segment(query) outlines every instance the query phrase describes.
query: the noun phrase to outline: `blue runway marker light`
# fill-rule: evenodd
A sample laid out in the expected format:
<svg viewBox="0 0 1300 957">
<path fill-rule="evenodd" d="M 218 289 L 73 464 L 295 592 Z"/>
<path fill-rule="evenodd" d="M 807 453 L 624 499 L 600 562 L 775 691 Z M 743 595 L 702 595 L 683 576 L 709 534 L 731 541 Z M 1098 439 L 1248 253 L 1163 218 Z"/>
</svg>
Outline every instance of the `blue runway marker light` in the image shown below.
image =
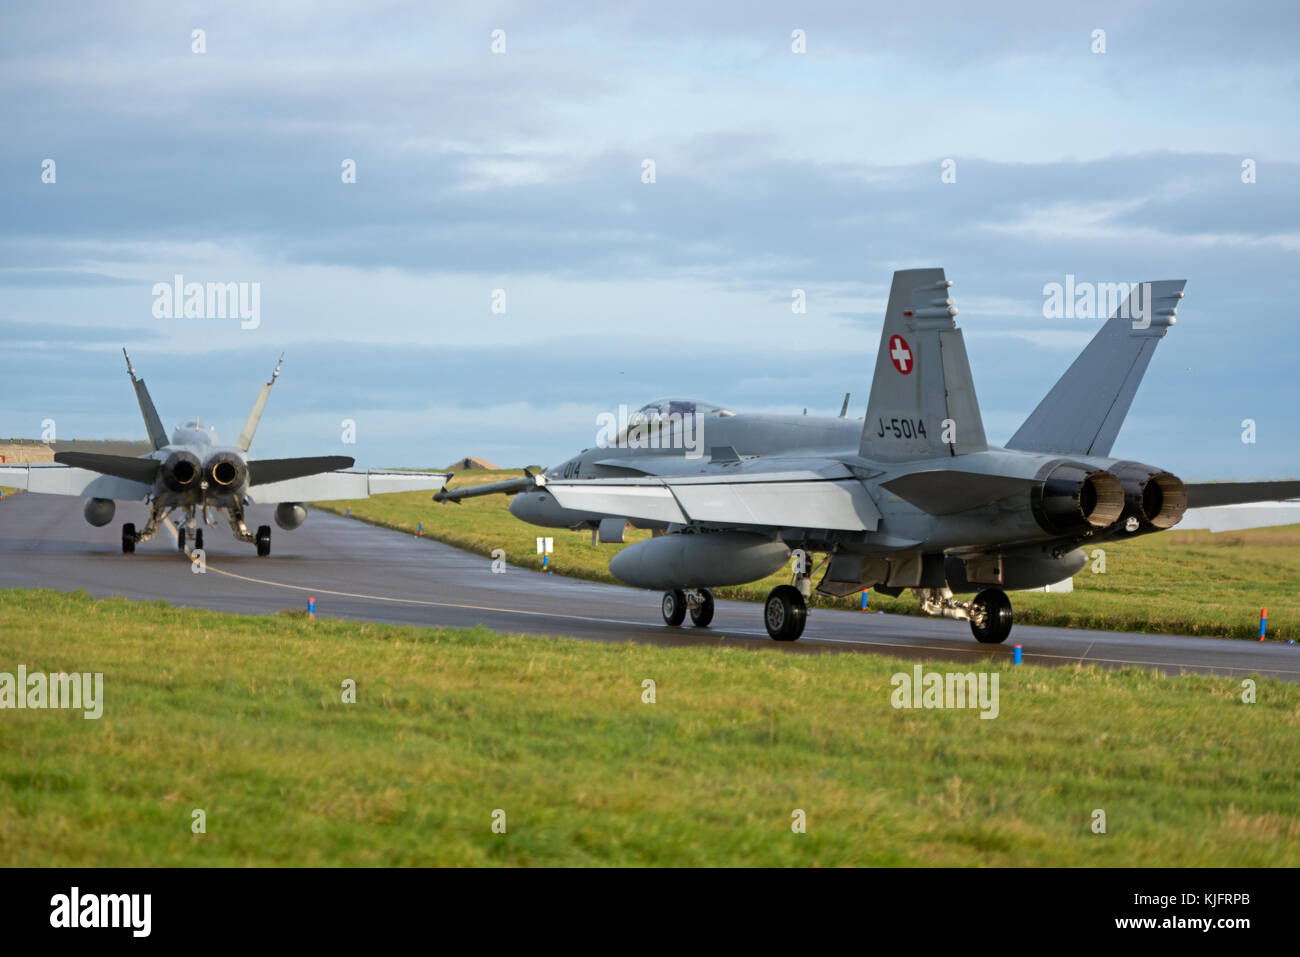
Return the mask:
<svg viewBox="0 0 1300 957">
<path fill-rule="evenodd" d="M 422 523 L 419 523 L 417 527 L 417 537 L 422 537 Z"/>
<path fill-rule="evenodd" d="M 868 610 L 868 593 L 865 589 L 861 594 L 861 610 L 865 611 Z"/>
<path fill-rule="evenodd" d="M 548 560 L 549 556 L 544 554 L 543 557 L 543 567 L 545 570 L 548 566 Z"/>
<path fill-rule="evenodd" d="M 346 507 L 345 510 L 345 515 L 350 516 L 350 507 Z"/>
<path fill-rule="evenodd" d="M 1013 651 L 1013 664 L 1018 665 L 1022 664 L 1023 656 L 1023 650 L 1021 645 L 1015 645 Z"/>
<path fill-rule="evenodd" d="M 1265 639 L 1267 623 L 1267 608 L 1262 608 L 1261 612 L 1259 634 L 1259 640 L 1264 641 Z"/>
<path fill-rule="evenodd" d="M 314 621 L 316 616 L 315 611 L 315 607 L 316 601 L 314 597 L 308 598 L 308 609 L 309 617 Z"/>
</svg>

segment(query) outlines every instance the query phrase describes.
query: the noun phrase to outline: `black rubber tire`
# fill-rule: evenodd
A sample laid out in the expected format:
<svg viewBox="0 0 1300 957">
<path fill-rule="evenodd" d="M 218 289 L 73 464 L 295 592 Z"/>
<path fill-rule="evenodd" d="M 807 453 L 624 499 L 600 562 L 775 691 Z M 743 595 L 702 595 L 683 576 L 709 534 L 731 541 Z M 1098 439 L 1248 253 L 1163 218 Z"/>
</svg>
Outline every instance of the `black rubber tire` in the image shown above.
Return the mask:
<svg viewBox="0 0 1300 957">
<path fill-rule="evenodd" d="M 764 605 L 764 622 L 770 637 L 778 641 L 793 641 L 798 639 L 805 627 L 807 616 L 807 606 L 799 590 L 792 585 L 781 585 L 771 591 Z"/>
<path fill-rule="evenodd" d="M 258 557 L 264 557 L 269 556 L 271 549 L 271 530 L 270 526 L 264 525 L 258 528 L 256 535 L 256 549 Z"/>
<path fill-rule="evenodd" d="M 971 625 L 972 633 L 979 643 L 995 644 L 1004 642 L 1012 630 L 1013 612 L 1010 600 L 1002 589 L 990 588 L 982 591 L 976 595 L 973 604 L 982 605 L 986 611 L 984 627 L 978 627 L 972 620 Z"/>
<path fill-rule="evenodd" d="M 124 523 L 122 530 L 122 551 L 126 554 L 131 554 L 135 552 L 136 538 L 136 529 L 134 523 Z"/>
<path fill-rule="evenodd" d="M 666 624 L 673 627 L 681 626 L 686 616 L 687 605 L 683 590 L 672 590 L 664 593 L 661 603 L 661 612 Z"/>
<path fill-rule="evenodd" d="M 177 542 L 178 550 L 183 553 L 186 549 L 186 544 L 187 532 L 186 528 L 182 526 L 177 530 Z"/>
<path fill-rule="evenodd" d="M 194 538 L 194 548 L 201 551 L 204 547 L 204 534 L 203 529 L 197 529 Z"/>
<path fill-rule="evenodd" d="M 691 608 L 689 613 L 694 627 L 707 627 L 711 622 L 714 616 L 715 606 L 713 597 L 709 589 L 701 589 L 702 601 L 698 606 Z"/>
</svg>

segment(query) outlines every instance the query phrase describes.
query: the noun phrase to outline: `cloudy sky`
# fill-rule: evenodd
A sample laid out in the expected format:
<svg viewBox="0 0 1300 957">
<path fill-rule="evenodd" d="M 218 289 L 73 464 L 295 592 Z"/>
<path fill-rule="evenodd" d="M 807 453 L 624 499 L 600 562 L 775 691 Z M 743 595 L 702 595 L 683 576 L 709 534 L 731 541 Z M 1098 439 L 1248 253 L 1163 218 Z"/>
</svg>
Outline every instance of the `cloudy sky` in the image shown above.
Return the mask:
<svg viewBox="0 0 1300 957">
<path fill-rule="evenodd" d="M 7 3 L 0 14 L 0 436 L 34 436 L 53 418 L 60 438 L 144 436 L 119 350 L 128 346 L 168 425 L 198 414 L 232 439 L 281 350 L 287 360 L 253 450 L 258 455 L 353 453 L 362 465 L 440 466 L 469 453 L 507 465 L 552 464 L 594 441 L 597 413 L 675 393 L 751 410 L 837 412 L 844 391 L 863 413 L 892 270 L 943 265 L 953 284 L 990 440 L 1005 441 L 1100 325 L 1100 319 L 1045 319 L 1044 284 L 1187 278 L 1187 296 L 1156 356 L 1115 450 L 1197 479 L 1300 476 L 1297 296 L 1300 285 L 1300 24 L 1290 3 L 1088 3 L 1071 12 L 1033 3 L 875 5 L 828 3 L 167 3 Z M 154 283 L 185 281 L 258 283 L 261 324 L 245 330 L 237 319 L 155 317 Z M 792 290 L 806 290 L 807 314 L 791 313 Z M 1245 418 L 1257 420 L 1257 443 L 1240 441 Z M 342 420 L 356 421 L 357 444 L 342 443 Z M 505 312 L 492 312 L 494 290 L 505 291 Z M 344 161 L 355 162 L 356 183 L 343 183 Z"/>
</svg>

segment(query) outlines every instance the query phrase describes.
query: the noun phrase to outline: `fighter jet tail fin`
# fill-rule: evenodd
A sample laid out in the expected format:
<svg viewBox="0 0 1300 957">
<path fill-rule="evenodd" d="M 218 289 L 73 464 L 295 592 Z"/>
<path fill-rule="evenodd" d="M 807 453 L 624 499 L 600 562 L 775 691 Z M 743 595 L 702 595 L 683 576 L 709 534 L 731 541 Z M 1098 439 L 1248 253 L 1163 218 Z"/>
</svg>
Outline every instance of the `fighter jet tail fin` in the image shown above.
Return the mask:
<svg viewBox="0 0 1300 957">
<path fill-rule="evenodd" d="M 986 449 L 987 443 L 962 335 L 954 320 L 957 310 L 948 292 L 951 285 L 940 267 L 895 271 L 885 317 L 860 448 L 862 456 L 875 460 L 900 461 L 959 455 Z"/>
<path fill-rule="evenodd" d="M 283 353 L 279 359 L 271 377 L 261 388 L 252 410 L 236 442 L 236 447 L 242 451 L 248 451 L 258 426 L 272 387 L 278 377 L 283 358 Z"/>
<path fill-rule="evenodd" d="M 131 378 L 145 425 L 154 449 L 156 450 L 168 444 L 166 431 L 153 403 L 144 381 L 136 378 L 134 369 L 125 348 L 122 349 L 128 366 L 128 373 Z"/>
<path fill-rule="evenodd" d="M 1157 345 L 1175 321 L 1176 308 L 1184 295 L 1185 279 L 1138 283 L 1005 446 L 1009 448 L 1028 451 L 1108 456 Z"/>
</svg>

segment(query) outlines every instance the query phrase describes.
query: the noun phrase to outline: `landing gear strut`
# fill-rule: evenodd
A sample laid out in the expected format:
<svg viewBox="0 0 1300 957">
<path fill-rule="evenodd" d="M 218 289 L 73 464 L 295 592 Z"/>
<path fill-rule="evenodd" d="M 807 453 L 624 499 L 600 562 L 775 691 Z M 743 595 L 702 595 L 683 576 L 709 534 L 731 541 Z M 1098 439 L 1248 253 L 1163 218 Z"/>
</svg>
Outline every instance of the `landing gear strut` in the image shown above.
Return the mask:
<svg viewBox="0 0 1300 957">
<path fill-rule="evenodd" d="M 167 513 L 167 508 L 155 501 L 151 505 L 149 518 L 143 529 L 137 531 L 134 523 L 124 523 L 122 530 L 122 553 L 130 554 L 134 553 L 135 547 L 138 542 L 151 540 L 157 533 Z"/>
<path fill-rule="evenodd" d="M 799 551 L 795 564 L 794 585 L 780 585 L 770 592 L 764 606 L 764 622 L 769 636 L 776 641 L 794 641 L 800 637 L 806 624 L 808 613 L 808 602 L 811 596 L 811 572 L 806 555 Z"/>
<path fill-rule="evenodd" d="M 980 592 L 971 604 L 971 630 L 978 642 L 995 644 L 1003 642 L 1009 636 L 1013 621 L 1013 611 L 1009 598 L 1001 589 L 989 588 Z"/>
<path fill-rule="evenodd" d="M 688 612 L 695 627 L 706 627 L 711 621 L 714 614 L 714 600 L 711 592 L 706 588 L 673 590 L 664 593 L 661 605 L 661 610 L 665 623 L 672 627 L 680 626 L 684 621 Z"/>
<path fill-rule="evenodd" d="M 954 598 L 950 588 L 937 588 L 913 589 L 923 609 L 927 614 L 969 621 L 973 636 L 981 643 L 997 644 L 1006 640 L 1012 630 L 1013 614 L 1011 602 L 1003 590 L 996 588 L 987 588 L 980 592 L 970 601 L 960 601 Z"/>
<path fill-rule="evenodd" d="M 187 552 L 187 540 L 192 536 L 194 550 L 200 550 L 204 549 L 204 533 L 202 528 L 198 526 L 195 506 L 188 506 L 185 510 L 185 517 L 179 524 L 177 530 L 177 542 L 178 550 L 184 553 Z"/>
<path fill-rule="evenodd" d="M 807 603 L 797 587 L 790 585 L 782 585 L 773 589 L 766 601 L 764 608 L 764 622 L 769 635 L 773 639 L 779 641 L 793 641 L 798 639 L 804 629 L 807 617 Z"/>
</svg>

